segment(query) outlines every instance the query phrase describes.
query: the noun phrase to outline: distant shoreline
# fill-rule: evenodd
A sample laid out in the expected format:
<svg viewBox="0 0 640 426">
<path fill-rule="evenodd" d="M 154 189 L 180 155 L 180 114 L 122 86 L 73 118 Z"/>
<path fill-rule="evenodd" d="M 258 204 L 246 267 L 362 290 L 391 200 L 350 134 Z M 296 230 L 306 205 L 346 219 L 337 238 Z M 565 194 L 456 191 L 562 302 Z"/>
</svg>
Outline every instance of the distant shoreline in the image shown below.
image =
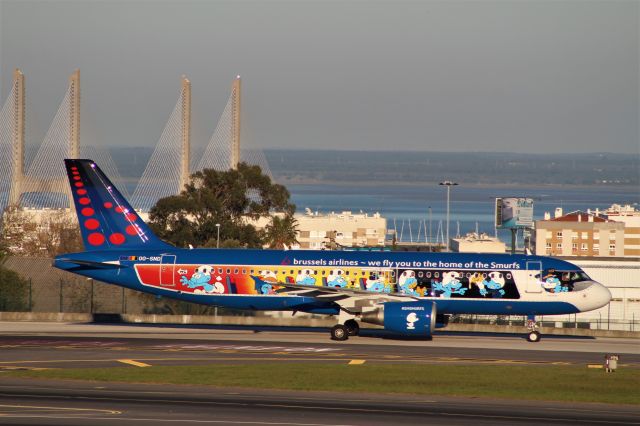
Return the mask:
<svg viewBox="0 0 640 426">
<path fill-rule="evenodd" d="M 310 179 L 286 179 L 276 178 L 276 182 L 285 186 L 290 185 L 324 185 L 341 186 L 360 185 L 364 187 L 373 187 L 382 185 L 387 187 L 396 186 L 410 187 L 431 186 L 429 185 L 437 186 L 440 182 L 412 182 L 390 181 L 378 181 L 374 180 L 364 181 L 341 181 Z M 562 184 L 558 183 L 552 184 L 545 184 L 533 183 L 529 184 L 519 183 L 471 183 L 460 181 L 458 183 L 463 186 L 482 188 L 524 188 L 528 187 L 545 188 L 561 188 L 600 189 L 604 190 L 614 188 L 619 189 L 640 190 L 637 185 L 623 184 L 600 185 L 574 184 Z"/>
</svg>

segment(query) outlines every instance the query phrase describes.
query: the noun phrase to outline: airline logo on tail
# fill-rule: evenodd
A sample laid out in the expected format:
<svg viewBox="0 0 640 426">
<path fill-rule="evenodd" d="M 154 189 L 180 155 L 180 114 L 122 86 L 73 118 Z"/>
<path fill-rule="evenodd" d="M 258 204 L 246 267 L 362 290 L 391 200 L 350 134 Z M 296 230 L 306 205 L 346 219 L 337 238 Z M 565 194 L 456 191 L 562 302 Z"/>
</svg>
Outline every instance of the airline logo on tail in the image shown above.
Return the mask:
<svg viewBox="0 0 640 426">
<path fill-rule="evenodd" d="M 85 250 L 99 250 L 123 248 L 160 248 L 169 246 L 157 238 L 102 171 L 92 160 L 84 159 L 65 159 L 65 165 L 70 183 L 73 200 L 78 218 Z"/>
</svg>

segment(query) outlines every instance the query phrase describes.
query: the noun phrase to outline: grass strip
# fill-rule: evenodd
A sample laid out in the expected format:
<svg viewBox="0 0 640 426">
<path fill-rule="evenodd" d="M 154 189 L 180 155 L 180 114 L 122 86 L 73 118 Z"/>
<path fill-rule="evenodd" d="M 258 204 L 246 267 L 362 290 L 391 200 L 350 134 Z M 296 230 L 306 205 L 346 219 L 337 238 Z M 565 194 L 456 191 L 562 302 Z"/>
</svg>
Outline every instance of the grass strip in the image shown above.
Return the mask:
<svg viewBox="0 0 640 426">
<path fill-rule="evenodd" d="M 154 366 L 146 368 L 121 367 L 109 368 L 57 369 L 38 371 L 14 371 L 2 373 L 5 377 L 26 377 L 44 379 L 65 379 L 113 382 L 156 383 L 273 389 L 351 392 L 396 393 L 535 400 L 614 403 L 619 404 L 640 404 L 640 369 L 626 369 L 607 374 L 602 370 L 587 369 L 583 366 L 543 366 L 423 365 L 369 364 L 353 366 L 342 364 L 320 363 L 261 363 L 257 364 L 224 364 L 189 366 Z"/>
</svg>

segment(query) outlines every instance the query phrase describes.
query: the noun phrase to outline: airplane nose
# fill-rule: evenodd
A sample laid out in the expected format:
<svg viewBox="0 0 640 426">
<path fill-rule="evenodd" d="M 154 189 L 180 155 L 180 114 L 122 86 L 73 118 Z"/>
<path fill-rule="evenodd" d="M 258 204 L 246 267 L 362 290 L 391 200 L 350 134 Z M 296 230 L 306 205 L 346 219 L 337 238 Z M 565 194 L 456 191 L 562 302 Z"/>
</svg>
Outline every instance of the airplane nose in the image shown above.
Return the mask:
<svg viewBox="0 0 640 426">
<path fill-rule="evenodd" d="M 594 307 L 591 309 L 597 309 L 607 305 L 611 301 L 612 297 L 610 290 L 602 284 L 597 282 L 593 282 L 592 287 L 592 296 Z"/>
</svg>

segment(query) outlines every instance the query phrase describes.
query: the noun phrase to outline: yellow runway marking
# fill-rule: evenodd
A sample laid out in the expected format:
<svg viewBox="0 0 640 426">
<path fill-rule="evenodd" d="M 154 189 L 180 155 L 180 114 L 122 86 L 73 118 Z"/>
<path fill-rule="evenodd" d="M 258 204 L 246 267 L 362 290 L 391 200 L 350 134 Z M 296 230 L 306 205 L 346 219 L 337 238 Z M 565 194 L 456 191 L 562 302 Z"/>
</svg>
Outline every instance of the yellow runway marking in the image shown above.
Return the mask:
<svg viewBox="0 0 640 426">
<path fill-rule="evenodd" d="M 14 369 L 18 366 L 46 364 L 62 364 L 96 362 L 100 363 L 117 362 L 143 367 L 152 366 L 144 362 L 185 362 L 196 361 L 200 362 L 235 361 L 271 361 L 275 362 L 306 361 L 348 361 L 366 358 L 370 362 L 396 363 L 400 360 L 405 363 L 432 364 L 463 364 L 467 363 L 491 365 L 573 365 L 573 362 L 553 361 L 489 359 L 427 357 L 415 357 L 411 356 L 403 358 L 396 356 L 384 355 L 368 359 L 365 354 L 361 354 L 361 358 L 356 358 L 352 355 L 342 354 L 299 354 L 289 353 L 285 356 L 277 353 L 249 353 L 243 354 L 235 353 L 236 356 L 184 357 L 149 357 L 143 358 L 137 357 L 137 361 L 129 359 L 115 359 L 111 358 L 101 359 L 73 359 L 27 360 L 0 361 L 0 370 Z M 622 367 L 632 365 L 618 364 Z"/>
<path fill-rule="evenodd" d="M 135 361 L 130 359 L 118 359 L 117 361 L 122 363 L 131 365 L 139 367 L 149 367 L 152 365 L 144 363 Z"/>
<path fill-rule="evenodd" d="M 353 359 L 347 364 L 352 365 L 361 365 L 365 363 L 366 361 L 367 360 L 357 359 Z"/>
<path fill-rule="evenodd" d="M 599 364 L 588 364 L 587 367 L 591 369 L 602 369 L 603 367 L 603 365 Z"/>
</svg>

